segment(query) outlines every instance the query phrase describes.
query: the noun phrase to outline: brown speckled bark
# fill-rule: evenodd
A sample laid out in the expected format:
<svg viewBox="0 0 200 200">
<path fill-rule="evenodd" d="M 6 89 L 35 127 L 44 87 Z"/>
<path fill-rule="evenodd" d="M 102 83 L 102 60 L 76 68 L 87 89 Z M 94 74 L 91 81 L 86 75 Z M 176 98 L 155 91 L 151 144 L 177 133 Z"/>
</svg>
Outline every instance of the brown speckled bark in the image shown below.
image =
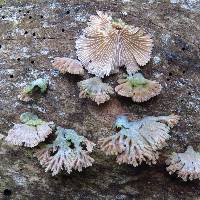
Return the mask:
<svg viewBox="0 0 200 200">
<path fill-rule="evenodd" d="M 65 199 L 95 200 L 162 199 L 200 199 L 199 181 L 184 183 L 179 179 L 175 179 L 175 176 L 169 176 L 165 169 L 164 159 L 171 151 L 183 151 L 188 144 L 193 145 L 194 149 L 200 151 L 200 71 L 200 6 L 199 1 L 183 0 L 168 0 L 164 1 L 148 0 L 104 0 L 89 1 L 45 0 L 0 0 L 0 118 L 0 133 L 6 135 L 14 122 L 18 122 L 20 113 L 26 111 L 31 111 L 47 121 L 53 121 L 59 125 L 69 128 L 74 128 L 94 142 L 102 136 L 108 135 L 115 115 L 123 112 L 141 116 L 146 115 L 167 115 L 173 112 L 182 116 L 180 123 L 171 132 L 172 136 L 157 165 L 150 167 L 145 165 L 136 168 L 126 165 L 117 166 L 113 157 L 106 157 L 97 149 L 93 156 L 96 160 L 95 164 L 81 173 L 75 172 L 70 175 L 64 173 L 52 178 L 50 173 L 45 173 L 37 161 L 32 155 L 33 151 L 28 149 L 7 146 L 2 140 L 0 144 L 0 199 L 26 200 L 35 199 L 45 200 L 50 199 L 60 200 Z M 57 56 L 65 56 L 76 57 L 74 45 L 76 39 L 86 25 L 85 23 L 91 14 L 95 14 L 95 10 L 109 11 L 116 17 L 120 17 L 129 23 L 142 27 L 153 36 L 154 46 L 152 59 L 146 66 L 142 67 L 145 77 L 159 81 L 163 87 L 162 94 L 143 104 L 133 103 L 131 99 L 115 96 L 103 105 L 98 106 L 89 100 L 78 98 L 79 91 L 76 83 L 83 79 L 72 75 L 59 75 L 51 66 L 50 61 Z M 17 101 L 17 95 L 21 88 L 30 81 L 38 77 L 48 78 L 50 85 L 47 94 L 28 104 Z M 119 75 L 114 75 L 104 80 L 115 86 Z"/>
</svg>

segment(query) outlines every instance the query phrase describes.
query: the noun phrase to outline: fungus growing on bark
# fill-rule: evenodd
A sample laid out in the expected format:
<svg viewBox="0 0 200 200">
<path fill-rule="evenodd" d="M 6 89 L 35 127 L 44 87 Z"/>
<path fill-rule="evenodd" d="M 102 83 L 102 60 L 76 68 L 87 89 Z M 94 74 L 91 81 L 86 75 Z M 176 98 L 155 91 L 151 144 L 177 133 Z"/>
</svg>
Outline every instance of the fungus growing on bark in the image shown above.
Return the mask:
<svg viewBox="0 0 200 200">
<path fill-rule="evenodd" d="M 144 77 L 141 73 L 137 73 L 133 75 L 129 75 L 126 79 L 122 79 L 118 80 L 119 85 L 115 87 L 115 90 L 119 95 L 127 97 L 131 97 L 134 102 L 143 102 L 148 100 L 151 98 L 160 94 L 162 87 L 158 82 L 149 80 L 144 78 Z"/>
<path fill-rule="evenodd" d="M 171 174 L 176 173 L 177 175 L 185 181 L 190 180 L 199 179 L 200 181 L 200 154 L 199 152 L 195 152 L 192 146 L 188 146 L 187 150 L 183 153 L 175 153 L 175 152 L 166 160 L 166 164 L 168 165 L 170 165 L 166 168 L 170 175 Z"/>
<path fill-rule="evenodd" d="M 125 66 L 127 70 L 128 74 L 133 74 L 139 70 L 139 65 L 143 66 L 150 60 L 152 48 L 153 46 L 151 37 L 147 34 L 141 29 L 127 24 L 120 19 L 112 19 L 112 17 L 97 10 L 97 16 L 91 16 L 90 21 L 87 28 L 83 31 L 83 35 L 80 36 L 76 42 L 77 54 L 79 59 L 88 71 L 88 72 L 100 77 L 108 76 L 112 71 L 118 71 L 120 66 Z"/>
<path fill-rule="evenodd" d="M 125 116 L 119 116 L 116 120 L 114 127 L 116 130 L 113 135 L 99 140 L 100 148 L 104 151 L 106 155 L 117 155 L 117 163 L 121 164 L 124 163 L 130 164 L 135 167 L 141 164 L 143 161 L 150 165 L 152 164 L 156 164 L 159 154 L 158 150 L 162 149 L 166 144 L 166 140 L 170 139 L 169 131 L 170 133 L 170 128 L 177 124 L 179 117 L 175 115 L 171 115 L 167 116 L 163 116 L 155 117 L 151 116 L 141 119 L 133 121 L 128 121 L 128 118 Z"/>
<path fill-rule="evenodd" d="M 33 94 L 34 96 L 34 93 L 38 91 L 43 94 L 44 93 L 46 92 L 48 85 L 48 81 L 44 79 L 40 78 L 38 79 L 37 79 L 33 81 L 29 84 L 23 89 L 18 97 L 21 101 L 23 101 L 27 102 L 31 100 L 32 100 Z"/>
<path fill-rule="evenodd" d="M 94 161 L 94 159 L 89 156 L 89 153 L 92 152 L 93 148 L 96 145 L 82 136 L 80 136 L 72 129 L 66 129 L 59 127 L 58 127 L 56 132 L 57 136 L 57 137 L 53 143 L 54 144 L 48 145 L 44 148 L 36 152 L 35 156 L 37 157 L 40 162 L 41 165 L 45 168 L 45 172 L 49 171 L 49 169 L 52 173 L 52 177 L 53 176 L 57 174 L 62 170 L 66 170 L 69 175 L 73 169 L 75 170 L 82 171 L 82 168 L 86 168 L 90 166 L 91 166 Z"/>
<path fill-rule="evenodd" d="M 57 69 L 63 74 L 68 73 L 73 74 L 82 75 L 84 74 L 84 70 L 82 64 L 77 60 L 69 58 L 64 57 L 60 58 L 62 57 L 56 57 L 53 61 L 52 65 Z"/>
<path fill-rule="evenodd" d="M 54 124 L 53 122 L 46 122 L 40 119 L 35 115 L 31 113 L 27 112 L 26 112 L 22 114 L 21 113 L 20 119 L 21 123 L 19 124 L 15 124 L 14 126 L 10 131 L 9 129 L 8 135 L 5 139 L 7 143 L 14 145 L 30 147 L 34 147 L 38 145 L 38 144 L 46 139 L 52 132 L 52 128 Z"/>
<path fill-rule="evenodd" d="M 96 102 L 98 105 L 107 101 L 110 99 L 110 94 L 112 94 L 114 93 L 113 88 L 106 83 L 103 83 L 101 79 L 97 77 L 93 77 L 79 82 L 78 85 L 78 86 L 80 90 L 79 97 L 82 98 L 89 98 Z"/>
</svg>

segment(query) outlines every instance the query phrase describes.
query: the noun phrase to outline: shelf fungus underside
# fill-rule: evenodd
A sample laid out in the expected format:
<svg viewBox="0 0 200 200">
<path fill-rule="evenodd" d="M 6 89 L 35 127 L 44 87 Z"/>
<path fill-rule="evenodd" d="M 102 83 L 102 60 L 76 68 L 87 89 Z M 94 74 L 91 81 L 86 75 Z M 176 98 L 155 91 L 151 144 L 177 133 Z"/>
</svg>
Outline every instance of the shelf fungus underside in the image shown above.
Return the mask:
<svg viewBox="0 0 200 200">
<path fill-rule="evenodd" d="M 37 116 L 27 112 L 28 113 L 23 113 L 20 117 L 20 119 L 22 123 L 18 124 L 15 124 L 13 128 L 10 130 L 9 131 L 7 136 L 5 139 L 7 143 L 14 145 L 22 146 L 31 147 L 31 148 L 36 146 L 41 142 L 45 141 L 45 140 L 52 132 L 52 127 L 54 123 L 52 122 L 47 122 L 43 121 L 37 117 Z"/>
<path fill-rule="evenodd" d="M 119 95 L 127 97 L 131 97 L 134 102 L 142 102 L 146 101 L 155 96 L 159 95 L 162 89 L 162 87 L 158 82 L 145 79 L 141 73 L 137 73 L 133 75 L 129 75 L 126 79 L 122 79 L 118 80 L 119 85 L 115 87 L 115 90 Z"/>
<path fill-rule="evenodd" d="M 170 128 L 177 124 L 179 117 L 175 115 L 170 115 L 168 116 L 163 116 L 155 117 L 151 116 L 149 117 L 145 117 L 142 119 L 134 121 L 128 121 L 127 116 L 119 116 L 116 120 L 114 127 L 117 128 L 113 135 L 109 137 L 100 139 L 99 143 L 103 151 L 108 155 L 117 155 L 117 162 L 120 164 L 125 163 L 133 165 L 135 167 L 139 165 L 144 161 L 148 164 L 156 164 L 159 154 L 158 150 L 162 149 L 166 144 L 166 140 L 170 139 L 169 131 L 170 133 Z"/>
<path fill-rule="evenodd" d="M 53 143 L 39 150 L 35 153 L 35 155 L 38 159 L 39 160 L 41 165 L 44 167 L 46 172 L 50 170 L 51 171 L 53 176 L 59 173 L 63 169 L 67 171 L 67 173 L 71 173 L 72 169 L 80 171 L 82 171 L 82 168 L 86 168 L 90 166 L 91 166 L 94 161 L 94 159 L 89 156 L 89 153 L 92 152 L 93 148 L 95 144 L 91 142 L 84 137 L 83 136 L 79 136 L 73 129 L 66 129 L 59 127 L 58 126 L 56 133 L 57 137 Z"/>
<path fill-rule="evenodd" d="M 187 150 L 183 153 L 174 153 L 166 160 L 166 164 L 168 165 L 170 165 L 166 168 L 170 175 L 171 174 L 175 173 L 186 182 L 189 178 L 189 180 L 198 179 L 200 180 L 200 154 L 199 152 L 195 152 L 192 146 L 188 146 Z"/>
<path fill-rule="evenodd" d="M 89 98 L 96 102 L 98 105 L 107 101 L 110 99 L 110 94 L 112 94 L 114 93 L 113 88 L 106 83 L 103 83 L 101 79 L 97 77 L 93 77 L 79 82 L 78 85 L 80 92 L 79 97 L 82 98 Z"/>
<path fill-rule="evenodd" d="M 82 75 L 84 74 L 84 70 L 82 64 L 77 60 L 69 58 L 63 57 L 57 57 L 55 58 L 54 59 L 52 65 L 63 74 L 68 73 L 73 74 Z"/>
<path fill-rule="evenodd" d="M 108 76 L 112 72 L 118 71 L 120 66 L 125 66 L 129 74 L 132 74 L 139 70 L 139 66 L 143 66 L 150 60 L 153 42 L 149 35 L 144 33 L 142 29 L 132 26 L 126 24 L 120 19 L 112 19 L 112 17 L 102 13 L 103 12 L 98 11 L 96 16 L 91 16 L 88 26 L 83 32 L 83 35 L 80 36 L 76 42 L 77 54 L 78 58 L 88 71 L 90 73 L 100 77 Z"/>
</svg>

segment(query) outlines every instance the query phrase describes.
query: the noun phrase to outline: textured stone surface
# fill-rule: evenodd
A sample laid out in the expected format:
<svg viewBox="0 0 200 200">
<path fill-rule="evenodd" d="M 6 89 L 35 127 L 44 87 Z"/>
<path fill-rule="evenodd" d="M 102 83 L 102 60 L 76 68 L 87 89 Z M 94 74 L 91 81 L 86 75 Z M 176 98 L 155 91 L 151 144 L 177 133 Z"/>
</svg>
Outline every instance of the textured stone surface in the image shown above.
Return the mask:
<svg viewBox="0 0 200 200">
<path fill-rule="evenodd" d="M 74 128 L 96 143 L 98 138 L 109 134 L 113 118 L 117 114 L 125 112 L 140 116 L 147 115 L 167 115 L 173 112 L 182 116 L 180 123 L 171 132 L 172 137 L 165 149 L 158 164 L 151 167 L 145 165 L 136 168 L 126 165 L 117 166 L 113 157 L 106 157 L 97 149 L 93 156 L 96 160 L 94 166 L 85 170 L 81 173 L 74 173 L 70 175 L 62 174 L 52 178 L 50 173 L 45 174 L 36 159 L 32 157 L 33 150 L 8 146 L 1 140 L 0 147 L 0 199 L 7 199 L 20 200 L 37 198 L 42 199 L 79 199 L 83 200 L 90 199 L 126 200 L 131 199 L 200 199 L 199 181 L 184 183 L 173 176 L 169 176 L 165 169 L 164 159 L 171 151 L 183 151 L 188 144 L 193 145 L 194 149 L 200 151 L 200 63 L 199 59 L 200 51 L 200 4 L 198 0 L 168 0 L 164 1 L 148 0 L 98 1 L 36 0 L 29 1 L 25 0 L 0 0 L 0 134 L 5 135 L 15 122 L 19 122 L 20 112 L 31 111 L 47 121 L 53 121 L 59 125 L 69 128 Z M 129 23 L 142 27 L 153 36 L 154 42 L 153 56 L 150 62 L 142 68 L 145 76 L 161 83 L 163 87 L 162 94 L 145 103 L 139 104 L 133 103 L 131 99 L 115 96 L 109 102 L 99 106 L 89 100 L 77 98 L 79 93 L 76 82 L 83 79 L 72 75 L 59 75 L 57 71 L 52 69 L 50 61 L 57 56 L 68 56 L 75 58 L 74 40 L 81 34 L 81 29 L 86 26 L 85 22 L 91 14 L 95 14 L 95 10 L 109 11 L 116 17 L 120 17 Z M 17 96 L 21 88 L 30 81 L 40 77 L 49 79 L 50 85 L 47 94 L 28 104 L 17 101 Z M 114 75 L 104 80 L 115 86 L 119 75 Z"/>
</svg>

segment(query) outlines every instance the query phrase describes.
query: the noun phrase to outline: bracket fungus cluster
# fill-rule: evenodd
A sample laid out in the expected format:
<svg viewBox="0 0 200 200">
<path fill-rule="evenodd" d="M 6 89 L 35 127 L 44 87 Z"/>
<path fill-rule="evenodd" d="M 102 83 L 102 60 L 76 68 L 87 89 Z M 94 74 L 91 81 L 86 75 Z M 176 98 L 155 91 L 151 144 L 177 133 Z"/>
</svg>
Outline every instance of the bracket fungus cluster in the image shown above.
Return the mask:
<svg viewBox="0 0 200 200">
<path fill-rule="evenodd" d="M 32 100 L 32 98 L 36 91 L 38 91 L 43 94 L 44 93 L 46 92 L 48 85 L 48 81 L 45 79 L 40 78 L 35 80 L 30 83 L 24 88 L 23 89 L 18 97 L 21 101 L 23 101 L 27 102 Z"/>
<path fill-rule="evenodd" d="M 79 60 L 63 57 L 56 57 L 51 64 L 63 74 L 68 73 L 78 75 L 84 75 L 84 67 L 91 74 L 96 76 L 79 82 L 78 86 L 80 90 L 79 98 L 90 98 L 99 105 L 109 100 L 114 91 L 121 96 L 130 97 L 135 102 L 144 102 L 157 95 L 160 94 L 162 87 L 158 82 L 146 79 L 139 71 L 139 66 L 143 66 L 149 62 L 153 45 L 151 37 L 140 28 L 129 25 L 124 22 L 120 19 L 115 19 L 103 12 L 97 11 L 97 16 L 91 16 L 86 28 L 83 30 L 83 34 L 76 41 L 77 56 Z M 61 127 L 57 127 L 53 122 L 46 122 L 40 119 L 34 114 L 26 112 L 20 116 L 21 123 L 17 124 L 9 131 L 5 141 L 9 144 L 34 148 L 46 139 L 50 134 L 55 133 L 53 136 L 55 140 L 50 144 L 43 145 L 35 154 L 39 161 L 46 171 L 51 171 L 53 176 L 58 174 L 61 170 L 65 170 L 70 173 L 74 170 L 82 171 L 82 169 L 93 165 L 94 159 L 89 155 L 93 150 L 95 144 L 82 136 L 72 129 L 66 129 Z M 118 164 L 126 163 L 135 167 L 144 162 L 150 165 L 156 163 L 159 157 L 159 151 L 167 144 L 166 141 L 170 138 L 169 131 L 179 122 L 179 116 L 173 114 L 168 116 L 151 116 L 131 121 L 127 117 L 122 115 L 117 118 L 114 124 L 114 129 L 111 136 L 99 140 L 101 150 L 108 155 L 116 155 Z M 196 152 L 189 146 L 185 153 L 173 153 L 166 162 L 169 173 L 177 173 L 184 181 L 196 179 L 200 179 L 200 153 Z M 32 82 L 24 88 L 19 96 L 19 99 L 26 102 L 31 101 L 36 90 L 43 93 L 47 90 L 48 84 L 47 80 L 40 78 Z M 125 66 L 127 73 L 126 78 L 118 80 L 119 85 L 115 86 L 115 90 L 108 84 L 103 82 L 101 78 L 108 76 L 112 73 L 119 72 L 121 66 Z"/>
<path fill-rule="evenodd" d="M 87 68 L 88 73 L 95 75 L 96 77 L 84 80 L 78 83 L 79 88 L 81 91 L 79 97 L 87 97 L 96 102 L 98 105 L 107 101 L 110 99 L 110 95 L 114 94 L 113 89 L 100 79 L 113 73 L 119 72 L 119 67 L 125 66 L 129 77 L 120 85 L 115 88 L 116 93 L 122 96 L 131 97 L 134 102 L 141 102 L 146 101 L 159 94 L 162 88 L 159 83 L 145 79 L 141 73 L 135 73 L 140 69 L 139 66 L 143 66 L 149 62 L 153 45 L 153 41 L 150 36 L 144 32 L 141 28 L 135 27 L 127 24 L 120 19 L 114 19 L 106 13 L 97 10 L 97 15 L 92 15 L 87 25 L 88 25 L 83 31 L 83 33 L 76 41 L 77 56 L 80 61 L 69 58 L 55 58 L 52 65 L 62 73 L 67 73 L 83 75 L 83 65 L 86 70 Z"/>
<path fill-rule="evenodd" d="M 105 138 L 100 139 L 99 142 L 101 149 L 108 155 L 117 155 L 117 163 L 121 164 L 124 163 L 130 164 L 135 167 L 141 164 L 143 161 L 150 165 L 155 164 L 159 156 L 158 150 L 162 149 L 166 144 L 166 140 L 170 139 L 169 131 L 170 133 L 170 128 L 177 124 L 179 117 L 175 115 L 168 116 L 164 116 L 154 117 L 152 116 L 137 120 L 133 121 L 128 121 L 128 118 L 125 116 L 119 116 L 116 120 L 114 127 L 116 130 L 113 135 Z"/>
<path fill-rule="evenodd" d="M 56 138 L 52 144 L 47 145 L 43 148 L 37 151 L 35 155 L 38 159 L 43 167 L 45 167 L 45 171 L 51 170 L 53 175 L 58 174 L 60 170 L 65 169 L 69 174 L 72 170 L 72 169 L 80 171 L 84 168 L 91 166 L 94 161 L 94 159 L 89 156 L 89 153 L 92 152 L 93 148 L 96 145 L 84 137 L 79 135 L 72 129 L 65 129 L 61 127 L 57 127 L 55 132 Z M 54 122 L 46 122 L 40 119 L 35 115 L 31 113 L 27 112 L 20 115 L 21 124 L 15 124 L 13 128 L 9 130 L 8 135 L 5 140 L 8 144 L 29 147 L 36 147 L 39 143 L 44 142 L 47 137 L 54 132 L 55 126 Z"/>
</svg>

